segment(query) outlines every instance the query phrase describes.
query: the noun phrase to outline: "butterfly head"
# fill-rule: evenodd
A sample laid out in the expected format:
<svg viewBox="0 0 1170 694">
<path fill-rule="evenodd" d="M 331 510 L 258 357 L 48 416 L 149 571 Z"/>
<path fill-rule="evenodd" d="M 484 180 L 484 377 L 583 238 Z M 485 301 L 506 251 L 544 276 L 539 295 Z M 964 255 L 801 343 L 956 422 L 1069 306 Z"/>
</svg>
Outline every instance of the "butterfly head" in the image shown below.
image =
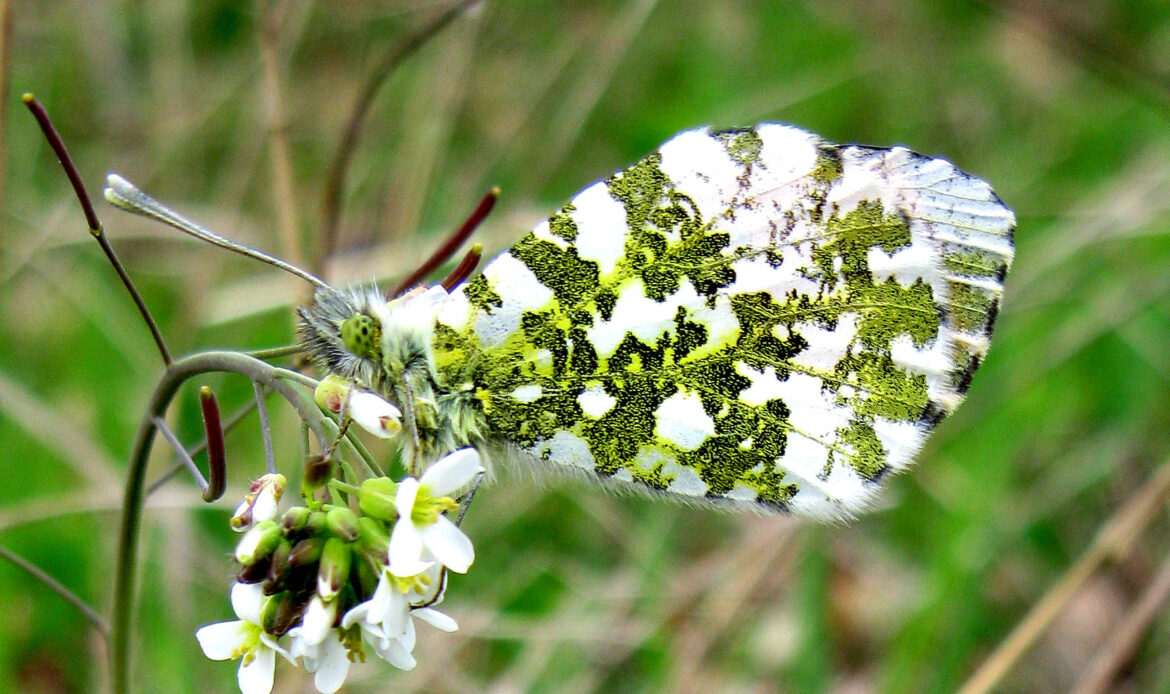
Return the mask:
<svg viewBox="0 0 1170 694">
<path fill-rule="evenodd" d="M 408 370 L 432 370 L 430 345 L 435 317 L 447 293 L 441 286 L 420 288 L 387 302 L 375 286 L 366 285 L 342 289 L 318 289 L 312 307 L 300 309 L 300 337 L 305 349 L 319 367 L 372 389 L 388 393 Z"/>
<path fill-rule="evenodd" d="M 298 332 L 302 344 L 313 361 L 324 370 L 360 384 L 368 388 L 379 389 L 384 379 L 382 365 L 383 326 L 387 317 L 386 301 L 373 285 L 360 285 L 343 289 L 322 288 L 315 293 L 313 305 L 299 309 L 300 321 Z"/>
</svg>

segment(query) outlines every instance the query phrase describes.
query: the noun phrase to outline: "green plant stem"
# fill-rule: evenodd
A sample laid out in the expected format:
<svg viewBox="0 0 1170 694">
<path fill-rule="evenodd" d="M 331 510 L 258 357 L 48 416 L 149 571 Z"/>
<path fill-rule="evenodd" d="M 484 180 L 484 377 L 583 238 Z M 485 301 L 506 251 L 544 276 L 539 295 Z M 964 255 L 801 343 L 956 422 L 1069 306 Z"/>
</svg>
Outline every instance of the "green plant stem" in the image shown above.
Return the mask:
<svg viewBox="0 0 1170 694">
<path fill-rule="evenodd" d="M 138 546 L 144 499 L 144 481 L 150 451 L 157 431 L 153 419 L 163 416 L 174 396 L 185 381 L 197 375 L 212 372 L 236 373 L 271 388 L 283 396 L 317 437 L 323 448 L 327 444 L 322 415 L 314 402 L 290 382 L 290 372 L 241 353 L 221 351 L 190 355 L 171 363 L 157 384 L 136 435 L 132 450 L 125 490 L 115 582 L 110 647 L 110 666 L 112 690 L 115 694 L 128 694 L 130 690 L 131 654 L 131 631 L 135 610 L 136 584 L 138 568 Z"/>
<path fill-rule="evenodd" d="M 356 495 L 360 492 L 360 488 L 354 485 L 335 479 L 328 483 L 330 487 L 350 495 Z"/>
<path fill-rule="evenodd" d="M 147 489 L 146 493 L 148 497 L 180 473 L 188 468 L 182 461 L 175 463 L 153 483 Z M 255 406 L 255 400 L 234 412 L 223 425 L 223 430 L 225 434 L 234 429 Z M 206 449 L 208 442 L 206 438 L 187 450 L 187 455 L 193 458 Z"/>
<path fill-rule="evenodd" d="M 301 353 L 305 348 L 299 344 L 293 344 L 279 347 L 255 350 L 247 352 L 248 355 L 258 359 L 266 360 L 295 355 Z"/>
<path fill-rule="evenodd" d="M 352 429 L 346 431 L 344 443 L 364 462 L 365 466 L 372 476 L 381 477 L 386 476 L 386 473 L 375 460 L 372 455 L 360 440 Z"/>
<path fill-rule="evenodd" d="M 4 558 L 42 583 L 59 596 L 79 610 L 82 614 L 104 638 L 108 636 L 109 626 L 104 617 L 78 596 L 41 569 L 5 547 L 0 546 L 0 558 Z"/>
</svg>

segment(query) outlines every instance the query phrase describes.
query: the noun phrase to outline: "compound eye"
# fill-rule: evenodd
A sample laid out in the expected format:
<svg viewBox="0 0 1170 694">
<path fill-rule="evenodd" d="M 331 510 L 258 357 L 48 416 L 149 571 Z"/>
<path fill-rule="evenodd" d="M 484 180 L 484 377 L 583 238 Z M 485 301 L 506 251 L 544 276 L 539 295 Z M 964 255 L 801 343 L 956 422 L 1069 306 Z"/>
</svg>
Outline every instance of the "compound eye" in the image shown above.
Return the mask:
<svg viewBox="0 0 1170 694">
<path fill-rule="evenodd" d="M 359 358 L 379 359 L 380 351 L 380 326 L 375 319 L 363 313 L 358 313 L 347 318 L 341 325 L 341 336 L 347 350 Z"/>
</svg>

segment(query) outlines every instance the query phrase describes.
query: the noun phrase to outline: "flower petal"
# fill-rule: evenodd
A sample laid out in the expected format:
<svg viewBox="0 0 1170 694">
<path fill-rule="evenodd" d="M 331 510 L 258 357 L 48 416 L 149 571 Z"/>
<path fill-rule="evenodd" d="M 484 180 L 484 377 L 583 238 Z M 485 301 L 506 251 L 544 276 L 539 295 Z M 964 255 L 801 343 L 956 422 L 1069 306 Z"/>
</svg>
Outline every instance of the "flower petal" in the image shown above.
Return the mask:
<svg viewBox="0 0 1170 694">
<path fill-rule="evenodd" d="M 465 573 L 474 560 L 474 549 L 470 540 L 451 520 L 444 516 L 438 516 L 435 522 L 422 526 L 415 526 L 423 543 L 439 562 L 458 573 Z"/>
<path fill-rule="evenodd" d="M 312 647 L 305 643 L 301 635 L 304 627 L 298 626 L 291 629 L 287 632 L 290 642 L 288 651 L 291 657 L 295 659 L 304 656 L 312 650 Z"/>
<path fill-rule="evenodd" d="M 318 595 L 314 595 L 305 612 L 302 622 L 302 636 L 309 645 L 316 645 L 322 643 L 331 632 L 337 609 L 337 601 L 326 603 Z"/>
<path fill-rule="evenodd" d="M 314 681 L 316 688 L 323 694 L 332 694 L 340 689 L 346 680 L 351 662 L 346 647 L 336 638 L 326 639 L 322 646 L 322 656 L 319 662 Z"/>
<path fill-rule="evenodd" d="M 195 635 L 206 657 L 213 660 L 227 660 L 232 658 L 236 650 L 243 642 L 247 636 L 248 632 L 245 622 L 238 620 L 208 624 L 196 630 Z"/>
<path fill-rule="evenodd" d="M 436 628 L 446 632 L 454 632 L 458 630 L 458 626 L 455 620 L 446 614 L 431 608 L 420 608 L 412 611 L 411 614 L 416 617 Z"/>
<path fill-rule="evenodd" d="M 408 620 L 406 630 L 399 638 L 384 637 L 370 644 L 379 656 L 396 667 L 405 670 L 409 670 L 415 668 L 416 662 L 411 654 L 415 644 L 415 631 L 412 621 Z"/>
<path fill-rule="evenodd" d="M 267 485 L 260 490 L 252 509 L 253 522 L 257 522 L 275 519 L 278 509 L 278 498 L 272 485 Z"/>
<path fill-rule="evenodd" d="M 424 472 L 420 481 L 431 496 L 446 496 L 468 485 L 483 468 L 479 454 L 474 448 L 468 447 L 454 451 L 439 459 Z"/>
<path fill-rule="evenodd" d="M 403 594 L 392 586 L 388 592 L 385 606 L 379 620 L 386 635 L 392 638 L 397 638 L 403 635 L 408 629 L 410 608 L 408 602 Z"/>
<path fill-rule="evenodd" d="M 269 694 L 273 688 L 275 665 L 275 652 L 267 648 L 258 648 L 253 653 L 254 657 L 249 661 L 245 658 L 240 667 L 237 674 L 237 681 L 242 694 Z"/>
<path fill-rule="evenodd" d="M 416 631 L 412 620 L 407 619 L 406 628 L 403 634 L 398 639 L 398 640 L 408 652 L 413 652 L 416 641 Z"/>
<path fill-rule="evenodd" d="M 403 670 L 412 670 L 416 666 L 417 662 L 408 650 L 398 641 L 394 639 L 383 639 L 377 643 L 371 644 L 377 655 L 392 665 Z"/>
<path fill-rule="evenodd" d="M 382 623 L 381 615 L 384 615 L 391 605 L 392 596 L 391 591 L 395 591 L 388 570 L 383 568 L 374 592 L 369 601 L 370 605 L 370 613 L 378 616 L 373 618 L 375 623 Z"/>
<path fill-rule="evenodd" d="M 419 481 L 411 477 L 407 477 L 398 484 L 395 497 L 395 503 L 400 519 L 408 519 L 413 511 L 414 504 L 418 494 L 419 486 Z"/>
<path fill-rule="evenodd" d="M 274 636 L 266 632 L 261 631 L 260 636 L 261 643 L 278 654 L 295 666 L 297 665 L 296 658 L 288 651 L 280 645 Z"/>
<path fill-rule="evenodd" d="M 254 555 L 265 532 L 265 528 L 258 527 L 253 524 L 241 538 L 235 550 L 235 557 L 236 561 L 242 564 L 250 564 L 254 559 Z"/>
<path fill-rule="evenodd" d="M 408 518 L 398 520 L 392 532 L 388 547 L 389 571 L 396 576 L 405 577 L 413 576 L 423 572 L 430 566 L 430 562 L 423 562 L 421 558 L 424 545 L 423 539 L 412 522 Z"/>
<path fill-rule="evenodd" d="M 259 583 L 250 584 L 234 583 L 231 589 L 231 602 L 236 615 L 242 620 L 254 624 L 260 624 L 260 615 L 263 598 L 263 585 Z"/>
<path fill-rule="evenodd" d="M 368 432 L 380 438 L 390 438 L 398 433 L 401 428 L 400 418 L 402 414 L 397 407 L 372 392 L 355 390 L 348 395 L 348 413 L 352 420 Z"/>
<path fill-rule="evenodd" d="M 374 601 L 372 599 L 367 601 L 360 603 L 346 612 L 341 621 L 341 629 L 348 629 L 355 623 L 365 621 Z"/>
<path fill-rule="evenodd" d="M 246 497 L 236 508 L 233 513 L 230 526 L 234 532 L 244 532 L 250 529 L 253 525 L 252 504 Z"/>
</svg>

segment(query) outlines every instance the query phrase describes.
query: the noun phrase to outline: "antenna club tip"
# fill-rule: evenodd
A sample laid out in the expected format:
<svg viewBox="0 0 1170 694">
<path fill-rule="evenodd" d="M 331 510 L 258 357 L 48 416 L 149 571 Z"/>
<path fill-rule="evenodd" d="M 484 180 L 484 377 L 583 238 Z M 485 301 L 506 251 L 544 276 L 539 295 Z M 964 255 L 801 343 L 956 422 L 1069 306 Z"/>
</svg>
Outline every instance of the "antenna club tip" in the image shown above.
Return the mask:
<svg viewBox="0 0 1170 694">
<path fill-rule="evenodd" d="M 483 249 L 483 244 L 477 242 L 472 245 L 469 250 L 469 253 L 477 255 L 482 255 Z"/>
<path fill-rule="evenodd" d="M 488 195 L 494 198 L 498 198 L 501 194 L 501 190 L 499 186 L 493 186 L 489 192 Z"/>
<path fill-rule="evenodd" d="M 107 201 L 116 206 L 121 207 L 126 207 L 125 201 L 138 192 L 136 187 L 127 180 L 113 172 L 107 172 L 106 184 L 103 190 L 103 195 Z"/>
<path fill-rule="evenodd" d="M 21 97 L 22 102 L 27 105 L 32 103 L 36 101 L 34 94 L 30 92 L 25 92 Z"/>
</svg>

